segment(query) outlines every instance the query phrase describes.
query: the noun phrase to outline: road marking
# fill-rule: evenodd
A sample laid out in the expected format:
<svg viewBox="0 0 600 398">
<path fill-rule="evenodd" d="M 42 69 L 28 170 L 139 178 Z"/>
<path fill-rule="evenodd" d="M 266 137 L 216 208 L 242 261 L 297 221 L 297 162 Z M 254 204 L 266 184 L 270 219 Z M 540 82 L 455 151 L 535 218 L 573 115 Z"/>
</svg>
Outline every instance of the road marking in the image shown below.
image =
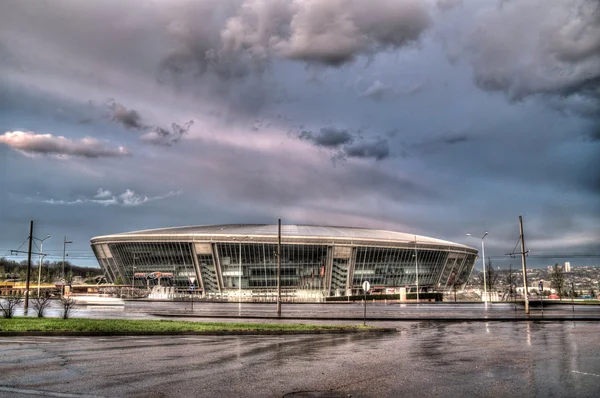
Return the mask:
<svg viewBox="0 0 600 398">
<path fill-rule="evenodd" d="M 30 395 L 48 396 L 55 397 L 65 397 L 88 398 L 101 398 L 98 396 L 92 395 L 80 394 L 62 393 L 40 390 L 22 389 L 10 387 L 0 387 L 0 391 Z"/>
<path fill-rule="evenodd" d="M 572 373 L 576 373 L 584 375 L 589 375 L 593 376 L 600 377 L 600 375 L 596 374 L 582 372 L 576 371 L 571 371 Z"/>
</svg>

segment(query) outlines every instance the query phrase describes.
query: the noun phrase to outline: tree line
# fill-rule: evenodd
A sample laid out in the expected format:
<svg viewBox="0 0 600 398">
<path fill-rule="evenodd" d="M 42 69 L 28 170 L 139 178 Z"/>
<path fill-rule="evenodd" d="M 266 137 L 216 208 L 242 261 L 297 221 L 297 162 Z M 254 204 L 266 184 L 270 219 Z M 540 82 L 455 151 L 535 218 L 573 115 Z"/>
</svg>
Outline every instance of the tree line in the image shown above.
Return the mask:
<svg viewBox="0 0 600 398">
<path fill-rule="evenodd" d="M 0 281 L 26 281 L 27 261 L 16 261 L 0 257 Z M 66 282 L 71 281 L 75 277 L 81 277 L 85 279 L 104 274 L 102 270 L 98 268 L 77 266 L 72 264 L 68 261 L 64 261 L 64 270 Z M 63 261 L 46 261 L 42 263 L 41 278 L 41 283 L 52 283 L 62 279 L 63 265 Z M 30 280 L 37 282 L 39 266 L 39 262 L 32 262 Z"/>
<path fill-rule="evenodd" d="M 576 297 L 588 293 L 587 289 L 575 289 L 574 285 L 567 280 L 563 267 L 559 264 L 555 263 L 548 275 L 550 282 L 550 286 L 545 286 L 543 292 L 539 292 L 537 288 L 531 287 L 528 288 L 529 293 L 538 294 L 549 296 L 551 293 L 549 288 L 555 289 L 557 296 L 561 299 L 564 297 Z M 486 265 L 486 271 L 485 286 L 489 292 L 497 290 L 497 286 L 501 285 L 506 289 L 509 296 L 515 295 L 517 286 L 522 286 L 522 279 L 515 276 L 511 265 L 508 271 L 502 271 L 494 269 L 492 260 L 488 258 Z M 484 288 L 484 280 L 481 274 L 474 277 L 473 285 L 478 285 Z M 461 286 L 465 282 L 461 280 L 456 280 L 453 286 L 455 293 L 457 289 L 457 286 Z M 589 289 L 589 296 L 596 297 L 596 291 L 593 288 Z"/>
</svg>

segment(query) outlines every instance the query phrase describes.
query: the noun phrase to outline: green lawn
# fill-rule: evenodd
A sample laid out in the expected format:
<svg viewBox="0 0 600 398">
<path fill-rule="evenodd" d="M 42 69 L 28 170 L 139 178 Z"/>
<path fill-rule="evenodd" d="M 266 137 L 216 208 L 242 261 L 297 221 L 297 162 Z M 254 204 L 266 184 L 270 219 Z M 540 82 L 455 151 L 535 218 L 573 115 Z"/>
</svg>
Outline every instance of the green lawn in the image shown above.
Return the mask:
<svg viewBox="0 0 600 398">
<path fill-rule="evenodd" d="M 356 329 L 365 329 L 361 326 L 333 325 L 290 324 L 245 323 L 241 322 L 230 323 L 226 322 L 195 322 L 160 320 L 130 320 L 92 319 L 72 318 L 67 320 L 56 318 L 38 318 L 16 317 L 11 319 L 0 319 L 0 332 L 55 331 L 76 332 L 105 332 L 110 333 L 115 332 L 120 333 L 129 332 L 159 332 L 163 333 L 170 332 L 230 332 L 271 331 L 294 332 L 347 330 Z"/>
</svg>

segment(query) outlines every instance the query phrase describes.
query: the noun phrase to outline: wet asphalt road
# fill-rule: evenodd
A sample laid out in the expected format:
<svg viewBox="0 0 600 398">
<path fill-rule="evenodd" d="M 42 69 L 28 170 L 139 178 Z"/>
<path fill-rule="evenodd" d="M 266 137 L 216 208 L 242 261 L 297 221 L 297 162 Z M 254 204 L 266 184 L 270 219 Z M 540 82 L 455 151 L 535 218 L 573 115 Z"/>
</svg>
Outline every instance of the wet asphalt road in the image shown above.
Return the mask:
<svg viewBox="0 0 600 398">
<path fill-rule="evenodd" d="M 399 328 L 399 333 L 374 336 L 350 335 L 256 336 L 209 336 L 73 338 L 61 337 L 0 337 L 0 396 L 21 397 L 53 393 L 57 396 L 77 396 L 81 394 L 110 397 L 121 396 L 144 397 L 326 397 L 360 397 L 439 396 L 449 397 L 470 396 L 595 397 L 600 389 L 600 329 L 597 322 L 492 322 L 454 323 L 424 322 L 382 322 Z"/>
</svg>

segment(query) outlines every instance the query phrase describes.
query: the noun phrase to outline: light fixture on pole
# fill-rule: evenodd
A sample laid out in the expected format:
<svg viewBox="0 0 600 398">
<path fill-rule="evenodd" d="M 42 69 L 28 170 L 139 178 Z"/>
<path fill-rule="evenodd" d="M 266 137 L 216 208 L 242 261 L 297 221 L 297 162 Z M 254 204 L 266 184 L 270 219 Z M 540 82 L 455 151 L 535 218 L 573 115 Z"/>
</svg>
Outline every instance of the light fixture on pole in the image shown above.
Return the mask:
<svg viewBox="0 0 600 398">
<path fill-rule="evenodd" d="M 482 251 L 482 265 L 483 269 L 484 285 L 484 302 L 487 307 L 488 296 L 487 298 L 487 287 L 486 278 L 485 257 L 485 251 L 484 240 L 485 238 L 488 234 L 487 230 L 482 237 L 479 239 L 481 239 Z M 468 232 L 467 236 L 475 238 L 477 237 L 473 236 L 469 233 Z"/>
<path fill-rule="evenodd" d="M 51 237 L 50 233 L 44 239 L 34 238 L 32 239 L 35 239 L 41 242 L 39 260 L 38 278 L 37 295 L 38 299 L 40 296 L 40 290 L 41 276 L 41 272 L 44 254 L 43 253 L 43 242 L 47 239 Z"/>
<path fill-rule="evenodd" d="M 67 241 L 66 236 L 64 237 L 63 248 L 63 252 L 62 271 L 62 277 L 63 287 L 62 291 L 64 296 L 65 285 L 66 283 L 65 272 L 65 265 L 66 249 L 66 245 L 69 244 L 74 243 L 71 241 Z"/>
</svg>

